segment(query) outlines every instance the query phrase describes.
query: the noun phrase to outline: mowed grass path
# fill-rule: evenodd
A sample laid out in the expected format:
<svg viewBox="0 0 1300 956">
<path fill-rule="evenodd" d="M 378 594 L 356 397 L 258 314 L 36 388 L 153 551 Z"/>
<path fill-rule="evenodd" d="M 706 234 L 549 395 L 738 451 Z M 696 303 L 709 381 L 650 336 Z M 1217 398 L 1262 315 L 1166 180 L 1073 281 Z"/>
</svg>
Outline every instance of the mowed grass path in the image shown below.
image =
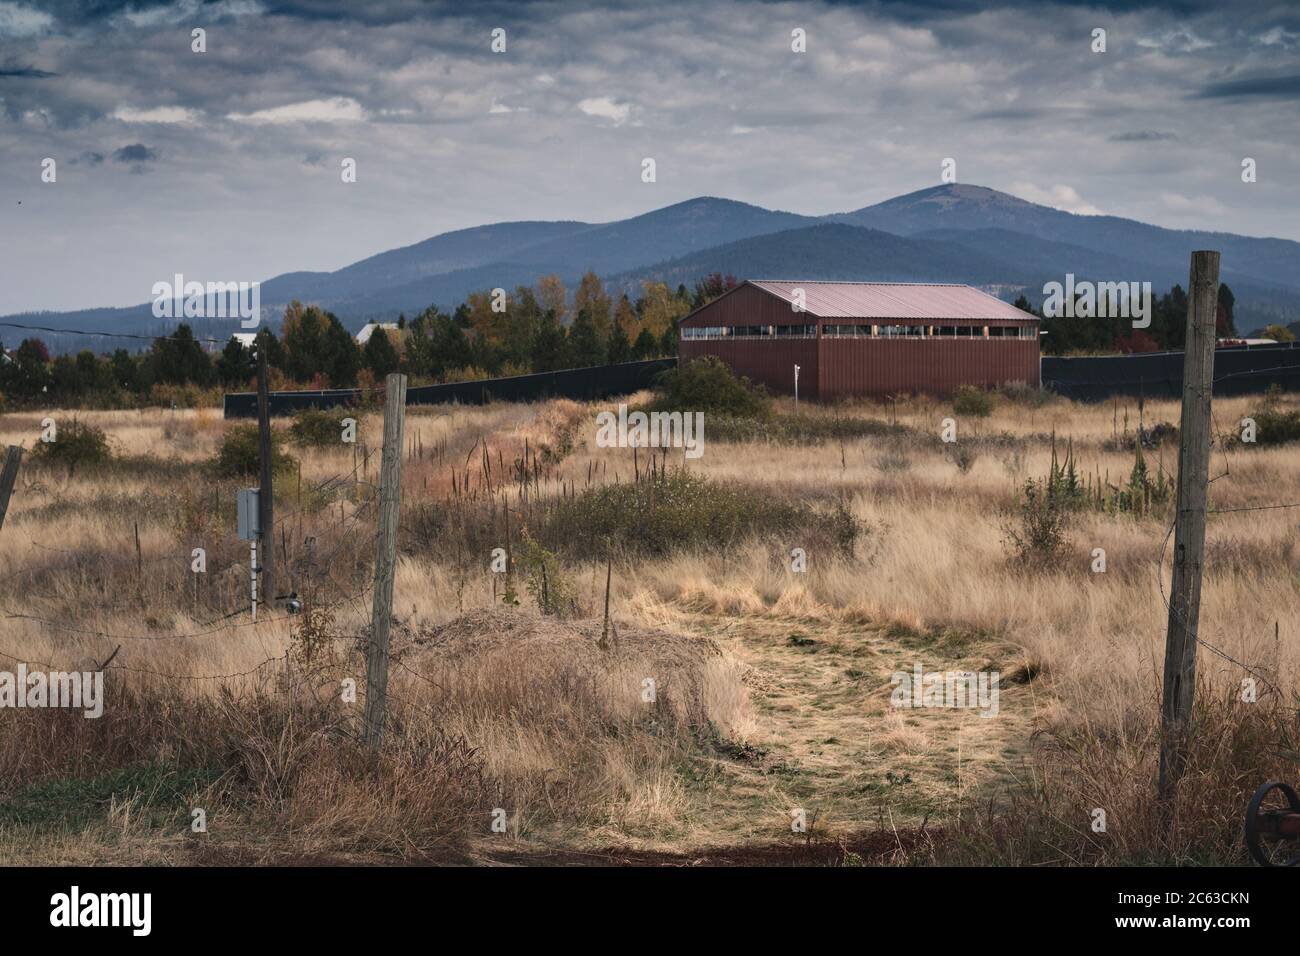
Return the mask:
<svg viewBox="0 0 1300 956">
<path fill-rule="evenodd" d="M 710 753 L 681 770 L 690 781 L 687 810 L 676 826 L 598 833 L 550 847 L 547 841 L 508 849 L 487 840 L 479 848 L 486 858 L 515 863 L 615 861 L 648 864 L 841 863 L 871 853 L 867 862 L 905 862 L 913 845 L 937 834 L 965 800 L 991 797 L 1017 782 L 1046 680 L 1027 671 L 1012 646 L 975 633 L 941 629 L 922 633 L 899 625 L 843 620 L 839 616 L 755 615 L 693 613 L 675 622 L 682 630 L 714 639 L 744 664 L 755 725 L 745 741 L 716 741 Z M 891 676 L 898 671 L 910 673 L 917 662 L 929 671 L 996 669 L 1002 671 L 997 715 L 983 718 L 977 709 L 893 708 Z M 805 831 L 792 830 L 795 810 L 804 811 Z"/>
</svg>

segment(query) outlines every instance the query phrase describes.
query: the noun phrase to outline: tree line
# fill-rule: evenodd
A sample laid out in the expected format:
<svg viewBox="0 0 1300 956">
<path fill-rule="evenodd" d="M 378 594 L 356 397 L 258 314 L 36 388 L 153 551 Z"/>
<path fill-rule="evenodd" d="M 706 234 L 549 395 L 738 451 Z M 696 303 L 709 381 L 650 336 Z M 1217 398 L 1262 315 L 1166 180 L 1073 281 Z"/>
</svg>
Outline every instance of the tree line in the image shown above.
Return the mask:
<svg viewBox="0 0 1300 956">
<path fill-rule="evenodd" d="M 1133 329 L 1133 318 L 1079 316 L 1077 308 L 1074 316 L 1044 317 L 1041 309 L 1035 309 L 1022 294 L 1013 305 L 1041 317 L 1042 349 L 1045 354 L 1098 353 L 1110 352 L 1133 353 L 1184 349 L 1188 296 L 1180 285 L 1159 296 L 1153 295 L 1149 328 Z M 1232 338 L 1237 335 L 1234 318 L 1235 297 L 1227 284 L 1220 284 L 1217 305 L 1216 330 L 1218 338 Z"/>
<path fill-rule="evenodd" d="M 362 345 L 332 312 L 296 301 L 287 306 L 277 333 L 264 325 L 250 347 L 232 336 L 219 351 L 207 349 L 186 323 L 142 350 L 117 349 L 100 355 L 90 350 L 53 357 L 40 338 L 27 338 L 0 359 L 0 402 L 22 405 L 54 402 L 126 407 L 141 404 L 193 399 L 196 390 L 251 390 L 257 350 L 265 349 L 272 389 L 365 387 L 380 383 L 389 372 L 403 371 L 417 384 L 472 380 L 625 362 L 677 354 L 678 322 L 691 311 L 737 285 L 736 278 L 715 273 L 697 282 L 693 290 L 645 281 L 635 301 L 625 292 L 610 293 L 596 274 L 588 272 L 571 292 L 557 275 L 543 276 L 535 285 L 473 293 L 449 314 L 432 304 L 409 321 L 403 313 L 393 327 L 377 326 Z"/>
</svg>

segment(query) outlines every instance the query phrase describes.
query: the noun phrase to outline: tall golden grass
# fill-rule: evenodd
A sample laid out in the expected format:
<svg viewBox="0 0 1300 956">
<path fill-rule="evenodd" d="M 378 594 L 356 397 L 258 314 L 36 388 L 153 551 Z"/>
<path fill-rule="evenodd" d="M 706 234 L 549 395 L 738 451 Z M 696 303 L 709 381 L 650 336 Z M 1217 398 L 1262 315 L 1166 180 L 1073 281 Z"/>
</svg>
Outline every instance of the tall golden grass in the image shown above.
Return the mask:
<svg viewBox="0 0 1300 956">
<path fill-rule="evenodd" d="M 877 804 L 895 827 L 938 816 L 944 836 L 909 858 L 928 861 L 1097 863 L 1240 860 L 1237 832 L 1245 796 L 1267 776 L 1295 777 L 1300 552 L 1293 509 L 1237 510 L 1300 502 L 1300 448 L 1215 445 L 1203 604 L 1196 745 L 1171 835 L 1161 833 L 1152 810 L 1171 513 L 1142 517 L 1078 512 L 1059 565 L 1028 568 L 1012 559 L 1004 529 L 1026 478 L 1047 473 L 1054 439 L 1069 442 L 1082 472 L 1117 485 L 1129 474 L 1136 405 L 998 400 L 990 418 L 958 418 L 958 438 L 974 456 L 959 468 L 937 437 L 951 406 L 919 397 L 891 405 L 800 406 L 801 415 L 869 418 L 899 426 L 847 442 L 708 441 L 698 461 L 671 450 L 654 454 L 654 469 L 683 469 L 773 502 L 845 506 L 862 531 L 850 557 L 790 526 L 713 547 L 566 555 L 562 568 L 577 593 L 579 619 L 560 623 L 530 607 L 501 609 L 502 584 L 482 552 L 465 553 L 406 526 L 397 577 L 393 732 L 379 768 L 356 750 L 354 714 L 339 700 L 338 680 L 363 673 L 357 648 L 367 626 L 374 529 L 372 501 L 382 423 L 373 411 L 360 414 L 360 448 L 295 448 L 302 475 L 277 489 L 283 581 L 329 612 L 324 657 L 302 664 L 303 620 L 272 613 L 254 626 L 237 613 L 247 593 L 246 546 L 233 540 L 234 482 L 213 482 L 208 465 L 226 426 L 208 410 L 80 412 L 109 434 L 117 461 L 100 471 L 69 474 L 26 464 L 0 539 L 0 653 L 66 668 L 112 661 L 113 708 L 102 722 L 26 711 L 0 748 L 0 841 L 12 858 L 41 844 L 70 860 L 315 858 L 331 854 L 472 857 L 497 837 L 540 847 L 644 844 L 673 849 L 781 833 L 765 822 L 795 800 L 837 807 L 831 832 L 881 826 L 834 788 L 774 786 L 770 767 L 750 770 L 727 756 L 745 748 L 784 747 L 811 767 L 829 759 L 838 722 L 863 729 L 868 776 L 908 772 L 926 798 Z M 594 446 L 596 405 L 562 402 L 411 410 L 403 515 L 434 508 L 446 528 L 507 501 L 516 519 L 539 501 L 573 500 L 592 487 L 644 478 L 647 456 Z M 947 715 L 891 712 L 884 688 L 896 660 L 932 657 L 942 634 L 965 633 L 964 660 L 995 660 L 1031 676 L 998 717 L 948 737 Z M 771 636 L 795 626 L 812 635 L 866 632 L 895 655 L 802 675 L 833 689 L 859 681 L 816 714 L 774 704 L 780 684 L 811 664 Z M 96 813 L 54 821 L 3 817 L 37 787 L 80 780 Z M 205 799 L 231 826 L 190 835 L 180 807 Z M 33 444 L 42 414 L 0 418 L 0 442 Z M 610 600 L 624 644 L 600 650 L 607 557 L 614 561 Z M 188 788 L 157 827 L 140 822 L 161 805 L 144 791 L 181 779 Z M 1215 402 L 1216 429 L 1226 435 L 1258 401 L 1236 397 Z M 1176 402 L 1147 400 L 1144 423 L 1179 420 Z M 193 546 L 209 550 L 209 572 L 197 582 L 188 569 Z M 1149 466 L 1173 471 L 1176 446 L 1146 451 Z M 136 767 L 153 768 L 119 792 L 102 781 Z M 642 679 L 672 688 L 652 707 L 640 700 Z M 792 575 L 786 556 L 796 546 L 808 550 L 809 572 Z M 958 769 L 937 771 L 951 738 Z M 1259 701 L 1241 700 L 1244 678 L 1255 678 Z M 507 833 L 490 830 L 495 809 L 506 810 Z M 1106 809 L 1106 833 L 1090 829 L 1094 809 Z M 504 509 L 488 528 L 505 543 Z M 1093 573 L 1095 549 L 1105 549 L 1106 572 Z"/>
</svg>

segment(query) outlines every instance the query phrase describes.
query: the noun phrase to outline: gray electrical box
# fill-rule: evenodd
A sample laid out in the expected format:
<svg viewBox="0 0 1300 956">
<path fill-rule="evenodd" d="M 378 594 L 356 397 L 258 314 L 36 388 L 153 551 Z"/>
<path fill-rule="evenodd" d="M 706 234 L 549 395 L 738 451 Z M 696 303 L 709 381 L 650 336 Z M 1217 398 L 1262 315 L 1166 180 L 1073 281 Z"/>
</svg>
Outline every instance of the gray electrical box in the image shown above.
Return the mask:
<svg viewBox="0 0 1300 956">
<path fill-rule="evenodd" d="M 242 489 L 238 493 L 237 521 L 238 537 L 241 540 L 255 541 L 260 535 L 259 488 Z"/>
</svg>

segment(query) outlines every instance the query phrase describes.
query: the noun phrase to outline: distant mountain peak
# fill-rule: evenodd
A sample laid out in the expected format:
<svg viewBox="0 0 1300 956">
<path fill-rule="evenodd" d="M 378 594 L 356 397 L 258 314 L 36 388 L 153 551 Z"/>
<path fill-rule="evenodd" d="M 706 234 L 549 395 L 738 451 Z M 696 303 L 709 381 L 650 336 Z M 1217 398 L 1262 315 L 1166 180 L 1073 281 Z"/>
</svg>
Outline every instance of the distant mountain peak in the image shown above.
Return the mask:
<svg viewBox="0 0 1300 956">
<path fill-rule="evenodd" d="M 778 210 L 772 210 L 750 203 L 729 198 L 706 195 L 684 200 L 652 210 L 640 215 L 646 217 L 687 212 L 693 214 L 726 211 L 751 211 L 764 215 L 782 212 Z"/>
<path fill-rule="evenodd" d="M 572 287 L 588 270 L 634 292 L 645 279 L 688 285 L 711 272 L 745 276 L 784 274 L 812 280 L 963 282 L 1010 294 L 1071 273 L 1089 278 L 1152 281 L 1160 289 L 1186 280 L 1189 249 L 1216 248 L 1224 253 L 1223 277 L 1236 292 L 1239 328 L 1292 321 L 1300 311 L 1300 245 L 1292 241 L 1170 230 L 1123 218 L 1075 215 L 974 183 L 932 185 L 849 213 L 813 217 L 706 194 L 613 222 L 535 221 L 503 222 L 456 230 L 374 255 L 332 272 L 295 272 L 268 279 L 261 288 L 262 305 L 273 310 L 293 299 L 325 306 L 353 326 L 415 314 L 433 304 L 449 312 L 473 291 L 534 284 L 539 276 L 555 274 Z M 41 326 L 144 334 L 157 328 L 149 303 L 128 308 L 41 315 Z M 76 335 L 61 336 L 60 347 L 73 348 Z"/>
<path fill-rule="evenodd" d="M 882 206 L 891 206 L 921 203 L 927 203 L 943 207 L 959 203 L 987 206 L 998 205 L 1012 207 L 1032 207 L 1039 205 L 1010 194 L 980 185 L 964 183 L 953 183 L 931 187 L 900 196 L 880 204 Z"/>
</svg>

